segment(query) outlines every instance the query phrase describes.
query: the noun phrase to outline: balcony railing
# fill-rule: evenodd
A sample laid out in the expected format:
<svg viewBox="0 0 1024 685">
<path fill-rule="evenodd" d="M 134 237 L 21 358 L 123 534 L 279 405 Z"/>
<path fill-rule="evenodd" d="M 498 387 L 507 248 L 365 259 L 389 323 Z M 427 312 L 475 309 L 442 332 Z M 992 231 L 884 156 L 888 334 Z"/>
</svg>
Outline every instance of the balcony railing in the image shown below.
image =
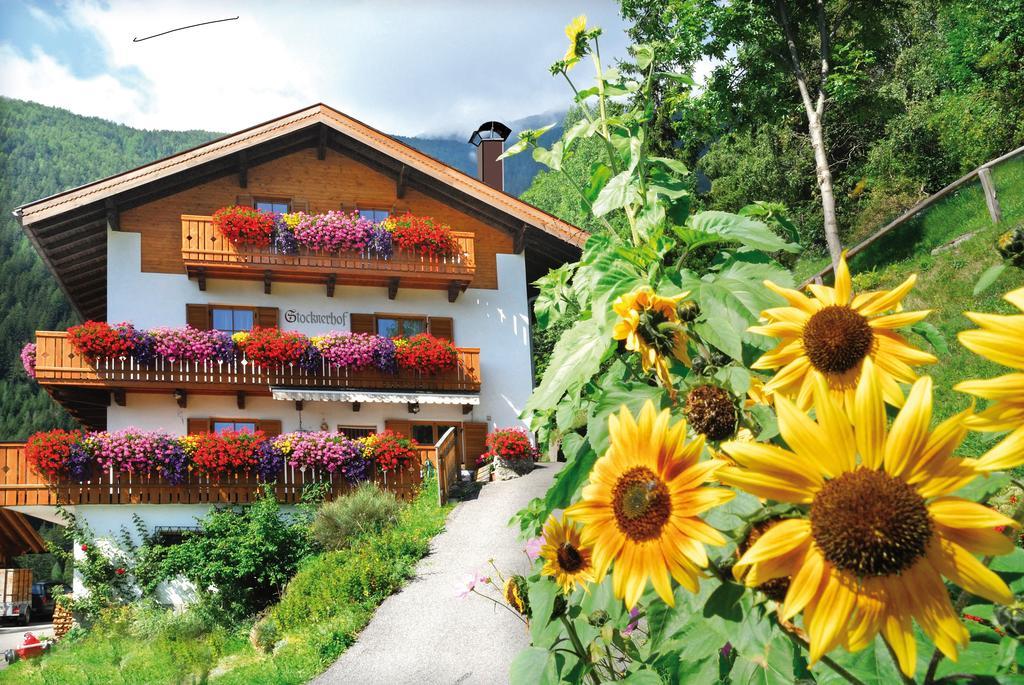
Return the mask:
<svg viewBox="0 0 1024 685">
<path fill-rule="evenodd" d="M 0 443 L 0 506 L 134 504 L 245 504 L 255 500 L 262 486 L 254 477 L 243 476 L 227 477 L 215 480 L 191 472 L 183 484 L 173 486 L 157 476 L 105 473 L 83 483 L 71 482 L 52 483 L 33 469 L 25 459 L 24 443 Z M 346 493 L 352 488 L 340 474 L 286 466 L 271 488 L 281 503 L 299 503 L 305 485 L 324 482 L 329 484 L 328 497 L 335 497 Z M 373 481 L 402 499 L 413 499 L 422 481 L 422 465 L 429 461 L 436 468 L 438 456 L 436 446 L 418 446 L 419 460 L 411 463 L 404 470 L 384 474 L 374 470 Z"/>
<path fill-rule="evenodd" d="M 391 374 L 374 369 L 355 370 L 337 367 L 322 359 L 313 371 L 290 365 L 269 369 L 261 368 L 244 357 L 230 362 L 204 362 L 156 360 L 149 364 L 141 364 L 132 358 L 85 359 L 74 351 L 65 332 L 36 331 L 36 378 L 41 385 L 151 389 L 179 389 L 213 393 L 240 392 L 267 395 L 272 386 L 291 388 L 384 391 L 478 393 L 481 385 L 478 348 L 457 348 L 458 362 L 454 369 L 432 375 L 407 371 Z"/>
<path fill-rule="evenodd" d="M 335 285 L 387 286 L 392 300 L 400 287 L 448 290 L 449 301 L 454 301 L 460 292 L 465 290 L 475 273 L 475 253 L 474 234 L 466 232 L 453 232 L 462 254 L 456 256 L 433 257 L 399 249 L 388 260 L 366 252 L 323 253 L 300 247 L 297 254 L 285 254 L 272 248 L 232 244 L 214 227 L 210 216 L 182 215 L 182 258 L 189 277 L 197 279 L 201 290 L 205 290 L 207 278 L 262 280 L 268 293 L 274 281 L 316 283 L 323 283 L 332 297 Z"/>
</svg>

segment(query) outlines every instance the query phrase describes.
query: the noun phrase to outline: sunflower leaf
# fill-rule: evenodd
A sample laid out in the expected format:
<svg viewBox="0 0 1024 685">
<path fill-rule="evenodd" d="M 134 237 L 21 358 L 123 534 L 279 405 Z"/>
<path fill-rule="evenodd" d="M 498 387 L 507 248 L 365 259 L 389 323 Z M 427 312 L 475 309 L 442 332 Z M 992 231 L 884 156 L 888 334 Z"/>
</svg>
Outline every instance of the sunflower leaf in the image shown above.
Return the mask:
<svg viewBox="0 0 1024 685">
<path fill-rule="evenodd" d="M 592 318 L 577 322 L 561 336 L 553 351 L 551 361 L 538 388 L 534 392 L 524 408 L 523 415 L 528 416 L 535 412 L 555 405 L 567 391 L 590 380 L 599 369 L 606 354 L 612 346 L 612 339 L 605 335 L 600 326 Z"/>
</svg>

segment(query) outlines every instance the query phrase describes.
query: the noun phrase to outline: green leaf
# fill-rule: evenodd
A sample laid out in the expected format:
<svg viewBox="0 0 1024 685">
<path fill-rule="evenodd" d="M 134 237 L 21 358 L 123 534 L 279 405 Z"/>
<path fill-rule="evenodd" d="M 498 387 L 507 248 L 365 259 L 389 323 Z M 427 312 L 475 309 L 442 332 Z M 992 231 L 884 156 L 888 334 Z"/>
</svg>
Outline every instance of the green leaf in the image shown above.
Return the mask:
<svg viewBox="0 0 1024 685">
<path fill-rule="evenodd" d="M 610 167 L 603 163 L 597 163 L 591 169 L 591 173 L 588 185 L 584 188 L 583 193 L 589 202 L 593 203 L 611 179 L 613 173 Z"/>
<path fill-rule="evenodd" d="M 599 393 L 588 420 L 587 433 L 589 442 L 599 454 L 605 452 L 609 444 L 608 431 L 608 420 L 611 414 L 617 413 L 624 405 L 636 416 L 647 401 L 652 401 L 659 410 L 667 404 L 668 394 L 663 388 L 639 383 L 614 380 Z"/>
<path fill-rule="evenodd" d="M 776 634 L 757 651 L 748 650 L 738 651 L 737 658 L 731 673 L 732 682 L 743 683 L 755 683 L 765 685 L 791 685 L 795 681 L 793 665 L 794 659 L 794 647 L 791 641 L 781 634 Z"/>
<path fill-rule="evenodd" d="M 662 165 L 672 172 L 681 176 L 688 176 L 690 172 L 684 163 L 675 159 L 657 156 L 653 156 L 649 158 L 651 162 L 654 162 Z"/>
<path fill-rule="evenodd" d="M 542 521 L 554 510 L 566 508 L 572 501 L 574 494 L 587 482 L 592 468 L 597 459 L 597 455 L 588 442 L 584 442 L 580 447 L 571 461 L 558 472 L 553 483 L 545 494 L 544 505 L 541 517 Z"/>
<path fill-rule="evenodd" d="M 622 208 L 629 204 L 638 202 L 641 198 L 636 181 L 632 173 L 624 171 L 610 179 L 601 190 L 593 204 L 592 211 L 595 217 L 600 217 L 614 210 Z"/>
<path fill-rule="evenodd" d="M 1011 475 L 1005 472 L 994 472 L 987 474 L 981 475 L 955 492 L 954 496 L 963 498 L 975 502 L 985 503 L 991 496 L 997 493 L 1010 483 Z"/>
<path fill-rule="evenodd" d="M 598 370 L 605 355 L 611 347 L 613 342 L 592 319 L 577 321 L 556 343 L 549 366 L 544 375 L 541 383 L 531 396 L 524 409 L 523 415 L 528 416 L 536 411 L 553 407 L 568 390 L 590 380 Z"/>
<path fill-rule="evenodd" d="M 557 683 L 558 679 L 554 667 L 552 656 L 547 649 L 535 647 L 528 647 L 517 654 L 510 667 L 509 676 L 510 685 L 537 685 L 544 682 Z"/>
<path fill-rule="evenodd" d="M 621 682 L 631 685 L 663 685 L 663 681 L 659 675 L 654 671 L 648 670 L 642 670 L 631 674 Z"/>
<path fill-rule="evenodd" d="M 981 294 L 993 285 L 1006 268 L 1006 263 L 1000 263 L 992 266 L 985 270 L 979 278 L 973 290 L 973 295 L 977 296 Z"/>
<path fill-rule="evenodd" d="M 688 74 L 684 74 L 680 73 L 659 71 L 654 74 L 657 77 L 667 79 L 683 85 L 692 86 L 696 84 L 695 80 Z"/>
<path fill-rule="evenodd" d="M 750 387 L 751 377 L 749 370 L 743 367 L 731 365 L 720 369 L 714 374 L 714 378 L 718 380 L 722 383 L 737 397 L 744 398 Z"/>
<path fill-rule="evenodd" d="M 632 47 L 632 52 L 635 59 L 637 68 L 641 71 L 646 70 L 653 60 L 655 55 L 654 49 L 651 45 L 645 44 L 637 44 Z"/>
<path fill-rule="evenodd" d="M 939 330 L 932 324 L 926 321 L 921 321 L 911 326 L 910 330 L 924 338 L 932 347 L 937 352 L 942 355 L 949 355 L 949 350 L 945 338 Z"/>
<path fill-rule="evenodd" d="M 691 218 L 688 227 L 701 232 L 718 236 L 727 241 L 738 242 L 746 246 L 768 252 L 773 252 L 781 250 L 795 253 L 801 251 L 799 245 L 785 241 L 761 221 L 731 213 L 713 210 L 695 213 Z"/>
<path fill-rule="evenodd" d="M 559 141 L 552 145 L 551 150 L 541 147 L 536 147 L 533 152 L 533 156 L 534 160 L 546 166 L 553 171 L 560 171 L 561 169 L 563 154 L 563 141 Z"/>
<path fill-rule="evenodd" d="M 716 283 L 704 283 L 697 293 L 697 297 L 702 313 L 702 320 L 695 325 L 695 330 L 703 339 L 734 359 L 742 361 L 742 335 L 750 323 L 740 313 L 742 305 L 727 288 Z"/>
<path fill-rule="evenodd" d="M 556 597 L 560 590 L 558 586 L 548 576 L 541 576 L 536 580 L 528 581 L 528 597 L 531 615 L 530 628 L 531 637 L 534 644 L 540 644 L 539 637 L 545 632 L 548 625 L 553 621 L 550 620 Z"/>
</svg>

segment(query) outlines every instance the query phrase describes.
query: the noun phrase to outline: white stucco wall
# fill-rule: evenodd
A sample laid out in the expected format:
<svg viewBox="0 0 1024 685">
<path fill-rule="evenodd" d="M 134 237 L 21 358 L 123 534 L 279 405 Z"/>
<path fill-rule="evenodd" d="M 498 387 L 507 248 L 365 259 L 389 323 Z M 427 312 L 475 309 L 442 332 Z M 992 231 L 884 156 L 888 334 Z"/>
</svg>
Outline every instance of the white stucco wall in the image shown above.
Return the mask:
<svg viewBox="0 0 1024 685">
<path fill-rule="evenodd" d="M 532 389 L 528 312 L 524 255 L 497 254 L 499 290 L 469 289 L 450 304 L 444 291 L 400 288 L 396 300 L 388 300 L 385 288 L 337 286 L 334 298 L 328 298 L 322 285 L 274 283 L 271 294 L 264 294 L 262 281 L 208 280 L 206 291 L 200 291 L 196 282 L 181 274 L 142 273 L 141 268 L 141 234 L 108 231 L 108 321 L 129 321 L 142 328 L 185 325 L 185 303 L 208 303 L 279 307 L 282 327 L 315 336 L 333 330 L 348 330 L 347 316 L 345 325 L 289 323 L 283 320 L 286 311 L 344 314 L 350 312 L 452 316 L 456 346 L 480 348 L 481 402 L 470 415 L 463 416 L 459 407 L 422 405 L 419 415 L 410 415 L 404 405 L 365 405 L 355 414 L 347 403 L 307 402 L 301 416 L 303 428 L 318 429 L 323 419 L 334 429 L 337 424 L 376 425 L 382 429 L 384 418 L 489 421 L 491 428 L 521 425 L 518 416 Z M 148 395 L 129 394 L 127 407 L 111 406 L 108 412 L 108 429 L 132 426 L 183 432 L 187 416 L 218 416 L 281 419 L 285 431 L 299 428 L 299 416 L 291 402 L 249 397 L 245 411 L 237 409 L 233 398 L 190 395 L 187 409 L 179 409 L 170 395 Z"/>
</svg>

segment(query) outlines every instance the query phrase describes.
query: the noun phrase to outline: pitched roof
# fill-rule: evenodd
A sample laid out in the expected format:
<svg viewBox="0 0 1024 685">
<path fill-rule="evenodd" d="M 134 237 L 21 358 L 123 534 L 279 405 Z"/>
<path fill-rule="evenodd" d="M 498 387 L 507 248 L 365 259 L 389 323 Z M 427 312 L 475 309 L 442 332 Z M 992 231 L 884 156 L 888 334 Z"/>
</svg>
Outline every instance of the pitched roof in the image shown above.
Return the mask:
<svg viewBox="0 0 1024 685">
<path fill-rule="evenodd" d="M 199 164 L 228 156 L 250 147 L 316 124 L 322 124 L 385 153 L 394 159 L 481 200 L 519 220 L 541 229 L 569 244 L 581 248 L 587 237 L 586 232 L 504 192 L 497 190 L 462 172 L 322 103 L 291 113 L 140 167 L 20 206 L 15 210 L 24 225 L 31 225 L 71 210 L 189 169 Z"/>
<path fill-rule="evenodd" d="M 492 223 L 520 236 L 527 249 L 527 277 L 536 278 L 552 267 L 577 258 L 588 233 L 460 171 L 324 104 L 317 104 L 128 171 L 22 205 L 14 211 L 29 238 L 82 318 L 106 319 L 106 232 L 108 224 L 117 225 L 118 211 L 137 206 L 188 187 L 240 171 L 240 165 L 254 166 L 310 146 L 332 147 L 396 178 L 396 182 L 408 181 L 471 214 L 484 215 Z"/>
</svg>

